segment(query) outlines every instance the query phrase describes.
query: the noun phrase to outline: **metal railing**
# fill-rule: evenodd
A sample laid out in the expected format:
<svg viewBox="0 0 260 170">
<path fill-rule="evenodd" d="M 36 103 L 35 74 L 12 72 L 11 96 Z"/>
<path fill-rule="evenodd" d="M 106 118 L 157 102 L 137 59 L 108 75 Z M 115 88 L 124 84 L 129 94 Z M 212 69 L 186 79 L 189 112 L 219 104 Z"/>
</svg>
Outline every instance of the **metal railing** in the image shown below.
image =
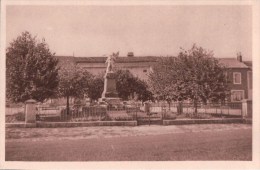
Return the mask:
<svg viewBox="0 0 260 170">
<path fill-rule="evenodd" d="M 205 105 L 201 103 L 197 103 L 197 113 L 195 113 L 195 108 L 193 104 L 191 103 L 172 103 L 168 105 L 164 104 L 157 103 L 155 104 L 151 103 L 149 111 L 152 113 L 159 113 L 163 115 L 168 114 L 186 114 L 189 118 L 189 114 L 191 116 L 195 114 L 200 115 L 208 115 L 215 116 L 238 117 L 242 117 L 242 103 L 236 102 L 237 103 L 233 102 L 234 103 L 226 103 L 222 104 L 218 103 L 208 103 Z"/>
<path fill-rule="evenodd" d="M 125 105 L 118 107 L 98 106 L 85 106 L 75 105 L 69 109 L 69 114 L 68 114 L 65 106 L 60 107 L 46 108 L 41 108 L 39 114 L 40 120 L 50 120 L 51 117 L 56 117 L 55 121 L 96 121 L 113 120 L 117 121 L 124 120 L 134 120 L 150 118 L 153 119 L 172 119 L 176 117 L 176 115 L 183 115 L 184 118 L 191 117 L 203 118 L 212 117 L 242 117 L 242 103 L 227 103 L 223 104 L 217 103 L 209 103 L 205 105 L 201 103 L 198 103 L 197 108 L 197 113 L 195 113 L 195 106 L 191 103 L 173 103 L 169 104 L 161 103 L 150 103 L 148 111 L 142 108 L 144 106 L 136 105 L 138 104 Z"/>
</svg>

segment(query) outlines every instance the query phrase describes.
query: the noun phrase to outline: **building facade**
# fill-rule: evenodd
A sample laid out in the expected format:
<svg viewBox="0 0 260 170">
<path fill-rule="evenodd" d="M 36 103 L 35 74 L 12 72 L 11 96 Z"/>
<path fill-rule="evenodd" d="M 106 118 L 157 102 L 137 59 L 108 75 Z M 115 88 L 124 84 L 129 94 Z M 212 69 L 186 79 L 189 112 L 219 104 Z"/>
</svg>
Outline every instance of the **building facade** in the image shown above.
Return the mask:
<svg viewBox="0 0 260 170">
<path fill-rule="evenodd" d="M 219 58 L 219 62 L 227 68 L 227 73 L 229 78 L 230 84 L 231 94 L 230 98 L 231 102 L 239 102 L 244 99 L 252 99 L 252 62 L 248 61 L 242 62 L 242 56 L 238 56 L 237 58 Z M 159 57 L 153 56 L 134 56 L 133 53 L 129 53 L 126 57 L 118 57 L 116 61 L 116 68 L 124 70 L 126 69 L 130 71 L 134 75 L 138 77 L 143 80 L 148 80 L 148 74 L 156 63 Z M 66 64 L 70 63 L 74 64 L 78 67 L 88 70 L 91 74 L 97 75 L 105 72 L 106 68 L 105 60 L 106 62 L 106 57 L 69 57 L 59 56 L 57 57 L 60 61 L 60 66 L 68 65 Z"/>
<path fill-rule="evenodd" d="M 244 99 L 252 99 L 252 88 L 250 92 L 250 86 L 252 81 L 252 77 L 250 78 L 249 76 L 250 68 L 241 60 L 233 58 L 223 58 L 219 60 L 220 63 L 226 66 L 230 84 L 230 90 L 231 94 L 230 98 L 231 102 L 238 102 L 243 100 Z"/>
</svg>

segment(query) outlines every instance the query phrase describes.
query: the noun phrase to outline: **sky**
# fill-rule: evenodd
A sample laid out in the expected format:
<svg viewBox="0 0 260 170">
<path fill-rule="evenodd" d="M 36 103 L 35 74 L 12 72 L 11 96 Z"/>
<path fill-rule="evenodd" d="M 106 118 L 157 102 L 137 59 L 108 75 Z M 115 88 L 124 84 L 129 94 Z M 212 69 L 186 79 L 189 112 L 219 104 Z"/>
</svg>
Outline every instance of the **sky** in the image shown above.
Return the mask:
<svg viewBox="0 0 260 170">
<path fill-rule="evenodd" d="M 13 5 L 6 8 L 6 36 L 7 46 L 11 42 L 24 31 L 29 31 L 32 35 L 36 35 L 39 39 L 44 38 L 48 44 L 50 49 L 58 55 L 70 56 L 74 54 L 74 56 L 103 56 L 119 51 L 121 56 L 126 56 L 128 52 L 134 52 L 134 56 L 175 56 L 180 52 L 180 48 L 190 49 L 194 43 L 208 50 L 212 50 L 216 58 L 235 58 L 238 52 L 242 52 L 243 60 L 252 60 L 252 12 L 250 6 L 185 6 L 167 5 L 161 6 L 157 5 L 149 6 L 85 6 L 39 6 Z"/>
</svg>

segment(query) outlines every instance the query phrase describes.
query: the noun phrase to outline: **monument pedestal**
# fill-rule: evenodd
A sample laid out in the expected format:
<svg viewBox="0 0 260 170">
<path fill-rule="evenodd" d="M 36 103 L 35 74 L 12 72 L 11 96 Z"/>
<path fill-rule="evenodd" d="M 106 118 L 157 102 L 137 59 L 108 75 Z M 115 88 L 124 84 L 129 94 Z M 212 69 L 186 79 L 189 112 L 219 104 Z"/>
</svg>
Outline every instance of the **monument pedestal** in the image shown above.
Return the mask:
<svg viewBox="0 0 260 170">
<path fill-rule="evenodd" d="M 112 107 L 116 105 L 120 105 L 121 103 L 121 98 L 118 97 L 118 93 L 116 89 L 116 77 L 115 73 L 111 71 L 112 72 L 107 72 L 104 77 L 105 80 L 104 85 L 104 89 L 102 95 L 102 97 L 98 100 L 103 101 L 105 101 L 111 105 Z"/>
<path fill-rule="evenodd" d="M 114 72 L 113 73 L 114 68 L 114 64 L 116 59 L 119 55 L 119 52 L 116 53 L 114 53 L 108 57 L 106 61 L 107 65 L 107 68 L 106 73 L 104 77 L 105 80 L 104 85 L 104 89 L 101 98 L 100 97 L 99 101 L 104 101 L 108 103 L 108 110 L 112 108 L 112 109 L 114 108 L 116 109 L 122 107 L 121 100 L 118 96 L 118 94 L 116 88 L 116 76 Z"/>
<path fill-rule="evenodd" d="M 115 75 L 116 76 L 114 72 L 109 72 L 105 74 L 104 78 L 105 80 L 104 85 L 104 89 L 102 94 L 102 98 L 118 98 L 118 94 L 116 88 L 116 82 L 115 77 L 116 79 Z"/>
</svg>

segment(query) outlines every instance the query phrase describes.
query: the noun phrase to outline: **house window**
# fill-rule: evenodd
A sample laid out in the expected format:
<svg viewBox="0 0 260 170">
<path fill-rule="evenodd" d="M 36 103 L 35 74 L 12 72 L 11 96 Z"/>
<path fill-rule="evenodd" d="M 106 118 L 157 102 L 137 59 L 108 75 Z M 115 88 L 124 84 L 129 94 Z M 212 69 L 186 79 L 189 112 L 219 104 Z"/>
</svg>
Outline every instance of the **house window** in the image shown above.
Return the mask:
<svg viewBox="0 0 260 170">
<path fill-rule="evenodd" d="M 244 90 L 231 90 L 231 101 L 234 102 L 240 101 L 244 99 Z"/>
<path fill-rule="evenodd" d="M 236 84 L 241 84 L 241 73 L 239 72 L 234 72 L 233 75 L 233 83 Z"/>
</svg>

